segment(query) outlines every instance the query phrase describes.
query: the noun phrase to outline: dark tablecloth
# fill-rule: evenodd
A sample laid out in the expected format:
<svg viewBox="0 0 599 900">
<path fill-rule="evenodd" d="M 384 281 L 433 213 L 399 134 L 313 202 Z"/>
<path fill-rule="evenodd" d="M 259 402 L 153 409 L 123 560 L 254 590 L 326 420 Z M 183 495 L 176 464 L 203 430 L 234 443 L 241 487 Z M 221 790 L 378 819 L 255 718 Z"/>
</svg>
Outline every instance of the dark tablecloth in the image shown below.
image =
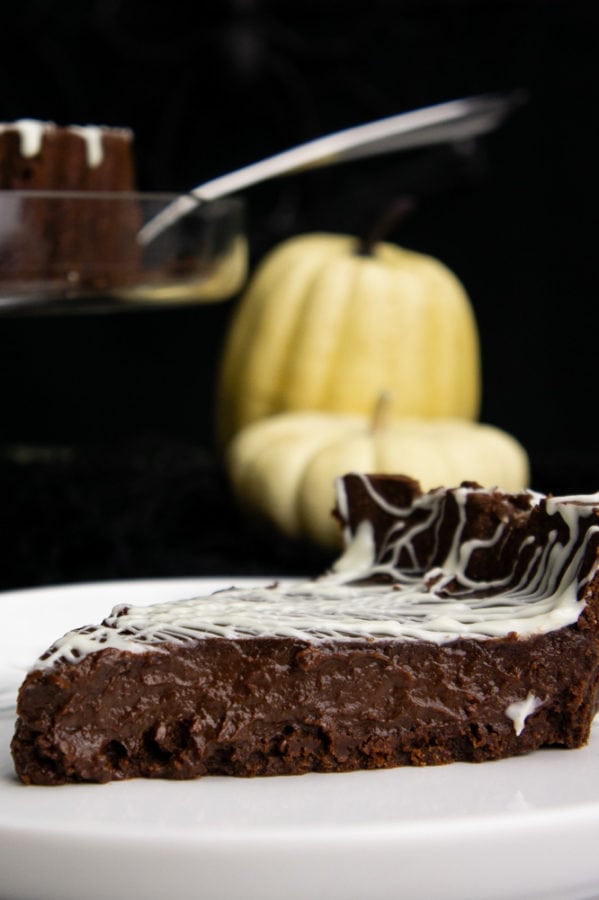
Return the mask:
<svg viewBox="0 0 599 900">
<path fill-rule="evenodd" d="M 255 574 L 317 574 L 330 560 L 330 555 L 263 530 L 247 519 L 234 499 L 215 453 L 178 440 L 147 438 L 122 444 L 51 447 L 13 445 L 4 448 L 0 458 L 0 519 L 2 534 L 0 545 L 0 589 L 103 579 Z"/>
</svg>

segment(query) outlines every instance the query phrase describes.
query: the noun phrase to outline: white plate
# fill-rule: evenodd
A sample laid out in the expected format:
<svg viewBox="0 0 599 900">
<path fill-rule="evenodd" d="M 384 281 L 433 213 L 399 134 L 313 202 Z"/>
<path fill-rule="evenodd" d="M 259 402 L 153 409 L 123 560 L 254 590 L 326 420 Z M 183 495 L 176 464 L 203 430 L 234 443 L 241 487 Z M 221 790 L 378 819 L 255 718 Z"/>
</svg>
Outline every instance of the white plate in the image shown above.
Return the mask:
<svg viewBox="0 0 599 900">
<path fill-rule="evenodd" d="M 231 579 L 180 579 L 77 585 L 0 594 L 0 690 L 4 690 L 4 709 L 0 716 L 0 895 L 3 900 L 165 900 L 238 900 L 298 900 L 307 896 L 332 900 L 442 900 L 510 900 L 544 898 L 588 900 L 599 895 L 599 728 L 586 749 L 574 751 L 546 750 L 527 757 L 479 765 L 457 764 L 442 767 L 252 779 L 206 778 L 191 782 L 142 781 L 57 787 L 24 787 L 15 778 L 8 748 L 14 722 L 14 695 L 27 666 L 58 636 L 72 627 L 100 620 L 116 602 L 145 603 L 197 594 L 230 585 Z"/>
</svg>

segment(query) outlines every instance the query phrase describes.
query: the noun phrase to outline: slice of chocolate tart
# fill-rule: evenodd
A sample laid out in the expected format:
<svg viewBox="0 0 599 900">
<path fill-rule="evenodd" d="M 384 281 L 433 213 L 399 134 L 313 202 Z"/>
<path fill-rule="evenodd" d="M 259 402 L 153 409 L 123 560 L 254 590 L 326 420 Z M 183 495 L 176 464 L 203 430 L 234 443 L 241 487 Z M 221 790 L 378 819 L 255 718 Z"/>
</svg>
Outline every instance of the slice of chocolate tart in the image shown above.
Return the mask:
<svg viewBox="0 0 599 900">
<path fill-rule="evenodd" d="M 549 746 L 576 748 L 586 744 L 598 703 L 599 651 L 599 494 L 556 498 L 528 492 L 511 495 L 470 484 L 422 493 L 417 483 L 402 477 L 350 474 L 337 482 L 337 512 L 347 549 L 327 574 L 305 583 L 248 589 L 231 588 L 206 596 L 144 607 L 117 606 L 102 624 L 76 629 L 55 642 L 35 664 L 21 687 L 12 749 L 16 770 L 23 783 L 52 785 L 82 781 L 104 782 L 135 777 L 186 779 L 209 774 L 245 776 L 295 774 L 499 759 Z"/>
</svg>

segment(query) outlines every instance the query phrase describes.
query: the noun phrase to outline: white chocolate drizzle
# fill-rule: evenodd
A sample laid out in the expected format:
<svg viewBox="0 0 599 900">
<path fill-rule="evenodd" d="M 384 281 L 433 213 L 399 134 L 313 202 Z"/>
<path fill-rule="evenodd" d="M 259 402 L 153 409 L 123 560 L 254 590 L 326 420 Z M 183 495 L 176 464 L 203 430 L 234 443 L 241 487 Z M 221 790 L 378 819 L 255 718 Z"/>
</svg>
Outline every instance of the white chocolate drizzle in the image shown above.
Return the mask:
<svg viewBox="0 0 599 900">
<path fill-rule="evenodd" d="M 527 718 L 543 705 L 543 701 L 538 698 L 530 691 L 524 700 L 511 703 L 505 710 L 506 716 L 512 720 L 514 726 L 514 730 L 517 736 L 520 736 L 524 730 Z"/>
<path fill-rule="evenodd" d="M 315 580 L 285 586 L 277 584 L 258 588 L 230 588 L 210 595 L 144 607 L 117 606 L 102 624 L 72 631 L 56 642 L 36 664 L 44 668 L 59 660 L 75 662 L 87 654 L 109 647 L 136 653 L 216 637 L 238 640 L 254 637 L 286 637 L 308 642 L 388 639 L 431 642 L 440 645 L 465 637 L 482 640 L 515 634 L 523 638 L 547 633 L 575 623 L 584 607 L 584 590 L 597 573 L 599 548 L 599 494 L 551 499 L 529 491 L 518 495 L 521 527 L 514 530 L 513 518 L 502 515 L 488 538 L 470 538 L 468 533 L 470 504 L 498 494 L 472 486 L 426 493 L 405 508 L 395 507 L 379 495 L 368 476 L 358 476 L 376 508 L 384 509 L 391 523 L 382 541 L 375 542 L 372 523 L 366 518 L 352 530 L 347 523 L 347 503 L 342 479 L 337 484 L 338 508 L 345 523 L 346 550 L 329 573 Z M 518 729 L 532 710 L 533 698 L 513 705 L 506 712 Z M 476 573 L 484 556 L 493 576 L 482 580 Z M 534 536 L 524 521 L 533 516 L 537 516 Z M 450 514 L 455 525 L 442 532 L 441 525 Z M 378 583 L 363 583 L 364 578 L 386 579 Z"/>
<path fill-rule="evenodd" d="M 90 168 L 96 168 L 100 166 L 104 159 L 103 138 L 103 131 L 99 126 L 71 126 L 72 132 L 80 136 L 85 141 L 87 166 Z"/>
<path fill-rule="evenodd" d="M 20 142 L 20 154 L 25 158 L 30 158 L 38 155 L 41 149 L 44 133 L 54 126 L 52 123 L 31 119 L 21 119 L 9 125 L 4 125 L 1 130 L 13 130 L 18 133 Z"/>
</svg>

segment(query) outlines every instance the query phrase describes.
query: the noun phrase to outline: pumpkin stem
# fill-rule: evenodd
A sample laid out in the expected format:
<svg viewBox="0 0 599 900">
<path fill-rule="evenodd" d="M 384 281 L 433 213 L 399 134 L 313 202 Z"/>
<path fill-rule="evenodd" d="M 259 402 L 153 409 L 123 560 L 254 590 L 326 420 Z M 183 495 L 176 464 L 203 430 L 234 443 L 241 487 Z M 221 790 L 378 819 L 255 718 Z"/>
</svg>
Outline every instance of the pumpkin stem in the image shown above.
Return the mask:
<svg viewBox="0 0 599 900">
<path fill-rule="evenodd" d="M 383 430 L 389 426 L 392 417 L 391 413 L 392 407 L 392 393 L 388 390 L 382 390 L 377 399 L 370 424 L 370 430 L 372 434 Z"/>
<path fill-rule="evenodd" d="M 392 229 L 410 214 L 414 209 L 416 205 L 415 198 L 405 195 L 396 199 L 387 209 L 383 216 L 376 222 L 374 227 L 368 235 L 361 238 L 356 251 L 356 255 L 368 256 L 372 256 L 375 245 L 386 237 Z"/>
</svg>

